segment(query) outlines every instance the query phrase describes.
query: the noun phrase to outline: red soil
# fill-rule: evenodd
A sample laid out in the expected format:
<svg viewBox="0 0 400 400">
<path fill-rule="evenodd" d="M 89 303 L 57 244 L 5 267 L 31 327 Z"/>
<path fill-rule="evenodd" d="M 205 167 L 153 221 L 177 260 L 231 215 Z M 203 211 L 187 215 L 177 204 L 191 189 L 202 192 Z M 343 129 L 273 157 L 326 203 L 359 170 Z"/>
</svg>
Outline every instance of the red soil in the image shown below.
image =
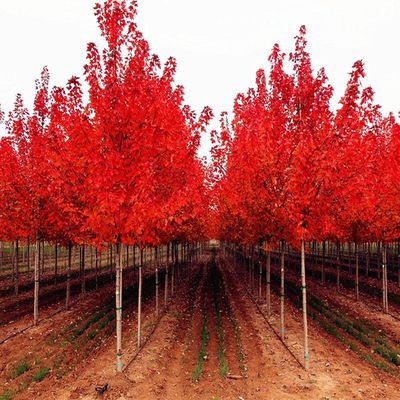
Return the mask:
<svg viewBox="0 0 400 400">
<path fill-rule="evenodd" d="M 94 387 L 108 382 L 109 388 L 101 398 L 106 399 L 270 399 L 400 399 L 400 380 L 377 369 L 364 362 L 309 319 L 311 366 L 307 373 L 291 355 L 270 329 L 245 290 L 245 281 L 227 259 L 220 259 L 219 266 L 225 289 L 219 289 L 217 297 L 221 309 L 225 351 L 225 359 L 228 365 L 228 371 L 235 379 L 220 377 L 217 356 L 218 342 L 215 313 L 212 300 L 212 281 L 215 277 L 215 272 L 210 265 L 203 263 L 193 269 L 188 280 L 184 276 L 177 284 L 174 297 L 152 333 L 156 319 L 154 313 L 154 294 L 149 292 L 143 308 L 144 336 L 152 335 L 136 358 L 122 374 L 115 374 L 115 338 L 111 336 L 87 358 L 75 360 L 72 372 L 60 379 L 52 372 L 41 383 L 32 383 L 29 388 L 17 395 L 14 399 L 99 399 Z M 0 347 L 1 360 L 0 379 L 4 378 L 8 363 L 25 354 L 33 345 L 38 352 L 38 343 L 43 343 L 51 330 L 61 329 L 78 311 L 94 307 L 101 299 L 101 294 L 90 294 L 85 303 L 77 304 L 75 312 L 61 313 L 39 327 L 30 330 Z M 302 361 L 302 313 L 287 301 L 286 306 L 286 333 L 285 342 L 298 359 Z M 123 345 L 125 350 L 124 362 L 130 359 L 136 352 L 136 311 L 133 307 L 124 317 Z M 203 307 L 206 311 L 209 339 L 202 373 L 197 383 L 192 381 L 192 375 L 197 362 L 201 331 Z M 239 327 L 246 371 L 242 377 L 237 354 L 237 341 L 226 311 L 222 306 L 225 295 Z M 272 313 L 270 321 L 277 331 L 279 326 L 279 298 L 273 293 Z M 345 306 L 366 315 L 373 312 L 333 295 L 340 306 Z M 395 323 L 386 324 L 385 319 L 371 314 L 377 324 L 382 323 L 382 329 L 396 330 Z M 46 346 L 43 346 L 42 357 L 46 358 Z M 163 304 L 163 295 L 161 290 L 159 304 Z"/>
</svg>

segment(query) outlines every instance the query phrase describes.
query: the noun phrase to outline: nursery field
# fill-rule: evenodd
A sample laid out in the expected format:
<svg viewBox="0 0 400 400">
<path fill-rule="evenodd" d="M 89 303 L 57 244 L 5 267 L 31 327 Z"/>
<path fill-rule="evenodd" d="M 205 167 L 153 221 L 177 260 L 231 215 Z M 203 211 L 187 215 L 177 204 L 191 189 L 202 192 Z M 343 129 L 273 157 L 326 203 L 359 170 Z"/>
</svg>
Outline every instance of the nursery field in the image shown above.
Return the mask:
<svg viewBox="0 0 400 400">
<path fill-rule="evenodd" d="M 137 346 L 137 284 L 128 267 L 123 306 L 124 324 L 122 335 L 125 346 L 122 373 L 115 373 L 115 313 L 111 288 L 106 284 L 95 292 L 88 292 L 70 307 L 69 311 L 64 310 L 1 343 L 1 399 L 53 398 L 58 399 L 95 399 L 101 397 L 107 399 L 241 399 L 304 399 L 308 398 L 325 399 L 395 399 L 400 388 L 399 364 L 400 334 L 396 313 L 400 313 L 400 304 L 391 305 L 392 314 L 384 314 L 376 304 L 373 293 L 364 295 L 361 302 L 355 302 L 350 289 L 342 288 L 338 295 L 328 283 L 323 287 L 317 274 L 309 280 L 309 313 L 310 367 L 305 371 L 302 353 L 303 333 L 301 309 L 299 301 L 301 295 L 295 273 L 295 253 L 287 251 L 286 258 L 285 334 L 280 334 L 280 307 L 279 256 L 271 262 L 271 288 L 269 308 L 266 299 L 266 265 L 261 252 L 254 260 L 247 259 L 243 253 L 228 247 L 218 247 L 213 241 L 211 246 L 204 247 L 196 262 L 176 264 L 174 271 L 174 290 L 167 306 L 161 306 L 159 316 L 155 311 L 156 288 L 154 270 L 147 266 L 143 279 L 142 332 L 143 340 L 141 346 Z M 1 335 L 9 333 L 11 324 L 14 330 L 24 328 L 25 317 L 21 316 L 0 328 Z M 165 274 L 160 273 L 160 305 L 164 300 Z M 101 395 L 95 390 L 107 386 Z M 261 273 L 253 266 L 261 264 Z M 51 310 L 57 307 L 56 303 L 48 306 Z M 168 285 L 172 290 L 172 274 Z"/>
<path fill-rule="evenodd" d="M 19 93 L 10 109 L 0 108 L 0 400 L 138 399 L 145 400 L 259 400 L 400 399 L 400 113 L 388 112 L 375 101 L 374 90 L 366 84 L 366 66 L 362 60 L 354 60 L 339 97 L 326 73 L 331 67 L 314 70 L 305 25 L 299 27 L 291 50 L 274 44 L 263 68 L 257 69 L 253 86 L 232 97 L 232 109 L 215 116 L 212 108 L 187 105 L 186 90 L 177 80 L 178 62 L 173 56 L 161 60 L 141 33 L 138 15 L 143 5 L 135 0 L 104 0 L 92 5 L 98 33 L 86 46 L 86 58 L 80 76 L 72 75 L 62 86 L 54 86 L 48 66 L 35 81 L 33 96 L 26 102 Z M 192 79 L 206 88 L 207 74 L 219 70 L 217 52 Z M 246 52 L 235 52 L 235 60 L 256 49 L 240 23 L 231 26 L 245 38 Z M 201 47 L 189 46 L 197 61 L 203 61 Z M 337 43 L 335 36 L 322 45 L 311 45 L 317 51 Z M 179 42 L 186 42 L 185 24 L 179 25 Z M 346 37 L 346 55 L 354 41 Z M 226 9 L 218 25 L 231 16 Z M 392 82 L 386 70 L 381 82 Z M 72 8 L 85 2 L 65 2 Z M 203 49 L 215 51 L 214 41 Z M 22 67 L 32 67 L 28 56 Z M 391 54 L 380 50 L 379 59 Z M 160 46 L 169 34 L 162 32 Z M 251 5 L 240 2 L 243 12 Z M 34 45 L 32 55 L 42 54 Z M 18 22 L 18 33 L 26 28 Z"/>
</svg>

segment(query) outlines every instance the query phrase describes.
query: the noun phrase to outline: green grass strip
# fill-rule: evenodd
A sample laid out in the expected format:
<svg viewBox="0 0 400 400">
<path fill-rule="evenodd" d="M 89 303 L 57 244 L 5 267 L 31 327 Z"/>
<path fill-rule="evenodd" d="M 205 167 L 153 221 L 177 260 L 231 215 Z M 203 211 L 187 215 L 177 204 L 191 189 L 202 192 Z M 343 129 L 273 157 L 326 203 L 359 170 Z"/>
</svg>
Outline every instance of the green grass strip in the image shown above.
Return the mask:
<svg viewBox="0 0 400 400">
<path fill-rule="evenodd" d="M 206 355 L 206 347 L 209 339 L 209 335 L 207 327 L 207 316 L 204 310 L 203 311 L 202 321 L 201 338 L 201 342 L 199 351 L 198 355 L 197 364 L 192 376 L 192 381 L 194 382 L 198 381 L 199 378 L 201 374 L 203 368 L 204 358 Z"/>
<path fill-rule="evenodd" d="M 217 356 L 219 364 L 219 373 L 222 378 L 226 377 L 228 370 L 228 366 L 225 359 L 224 354 L 225 350 L 224 343 L 224 333 L 222 327 L 222 321 L 221 310 L 219 309 L 219 305 L 218 301 L 217 294 L 219 290 L 218 281 L 216 284 L 214 281 L 213 288 L 213 306 L 215 314 L 216 320 L 216 327 L 218 339 L 218 351 Z"/>
</svg>

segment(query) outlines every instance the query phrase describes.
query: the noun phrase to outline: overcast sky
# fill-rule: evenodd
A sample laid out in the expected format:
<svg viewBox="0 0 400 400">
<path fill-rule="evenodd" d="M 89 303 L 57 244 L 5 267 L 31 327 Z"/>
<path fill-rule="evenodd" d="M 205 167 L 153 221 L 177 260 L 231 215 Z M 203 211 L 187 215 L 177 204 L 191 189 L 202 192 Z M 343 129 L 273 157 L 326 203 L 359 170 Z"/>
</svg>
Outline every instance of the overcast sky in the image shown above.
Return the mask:
<svg viewBox="0 0 400 400">
<path fill-rule="evenodd" d="M 377 102 L 381 104 L 384 111 L 393 111 L 397 113 L 400 109 L 400 54 L 399 49 L 400 27 L 400 0 L 394 0 L 249 0 L 245 1 L 233 0 L 139 0 L 138 23 L 153 51 L 164 60 L 171 55 L 177 58 L 178 63 L 177 82 L 184 85 L 187 103 L 198 111 L 205 105 L 211 106 L 217 114 L 224 110 L 231 110 L 234 96 L 253 85 L 256 70 L 261 67 L 268 69 L 267 58 L 274 43 L 278 42 L 287 54 L 293 49 L 294 37 L 303 23 L 307 26 L 307 36 L 314 69 L 324 66 L 335 91 L 335 103 L 342 94 L 353 62 L 360 58 L 366 63 L 367 83 L 375 89 Z M 34 82 L 45 64 L 49 67 L 53 85 L 63 85 L 71 75 L 81 76 L 87 41 L 98 41 L 98 32 L 92 10 L 94 1 L 88 0 L 0 0 L 0 35 L 2 56 L 0 66 L 0 104 L 6 113 L 11 109 L 16 93 L 21 92 L 29 106 L 32 102 L 34 91 Z"/>
</svg>

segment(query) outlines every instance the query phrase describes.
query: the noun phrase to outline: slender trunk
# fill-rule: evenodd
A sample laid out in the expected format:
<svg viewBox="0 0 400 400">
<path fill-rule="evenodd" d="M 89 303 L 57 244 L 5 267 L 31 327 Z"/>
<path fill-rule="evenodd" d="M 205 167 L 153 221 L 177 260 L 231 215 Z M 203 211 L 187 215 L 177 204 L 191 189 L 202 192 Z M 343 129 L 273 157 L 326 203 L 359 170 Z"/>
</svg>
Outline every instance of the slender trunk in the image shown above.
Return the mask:
<svg viewBox="0 0 400 400">
<path fill-rule="evenodd" d="M 398 241 L 397 244 L 397 261 L 398 275 L 397 273 L 398 277 L 398 286 L 400 289 L 400 241 Z"/>
<path fill-rule="evenodd" d="M 141 262 L 139 266 L 139 271 L 138 281 L 139 279 L 138 286 L 138 311 L 137 330 L 137 347 L 140 348 L 141 344 L 141 321 L 142 301 L 142 276 L 143 256 L 143 249 L 141 249 Z"/>
<path fill-rule="evenodd" d="M 115 291 L 116 313 L 116 339 L 117 361 L 116 366 L 117 372 L 122 372 L 122 307 L 121 296 L 122 292 L 121 281 L 120 275 L 122 275 L 122 260 L 121 247 L 121 243 L 118 239 L 116 246 L 116 266 Z"/>
<path fill-rule="evenodd" d="M 68 243 L 68 255 L 67 268 L 66 295 L 66 307 L 65 305 L 66 310 L 69 310 L 70 304 L 70 286 L 71 274 L 72 254 L 72 243 L 70 240 Z"/>
<path fill-rule="evenodd" d="M 336 251 L 336 276 L 337 290 L 339 293 L 340 289 L 340 244 L 341 243 L 337 242 Z"/>
<path fill-rule="evenodd" d="M 281 276 L 280 297 L 280 331 L 282 339 L 284 339 L 284 335 L 285 331 L 284 326 L 284 268 L 285 264 L 284 253 L 284 245 L 282 242 L 281 249 Z"/>
<path fill-rule="evenodd" d="M 323 286 L 325 286 L 325 269 L 326 251 L 326 242 L 325 239 L 322 243 L 322 264 L 321 281 Z"/>
<path fill-rule="evenodd" d="M 266 286 L 267 293 L 266 291 L 267 308 L 268 316 L 272 315 L 271 314 L 271 274 L 270 276 L 271 270 L 271 254 L 269 250 L 268 249 L 267 260 L 267 265 L 266 278 L 266 282 L 267 288 Z"/>
<path fill-rule="evenodd" d="M 90 246 L 90 270 L 92 273 L 93 269 L 93 246 Z"/>
<path fill-rule="evenodd" d="M 384 313 L 388 313 L 388 305 L 387 284 L 387 248 L 385 243 L 382 243 L 382 274 L 383 292 L 382 290 L 383 296 L 383 311 Z"/>
<path fill-rule="evenodd" d="M 259 293 L 258 298 L 260 303 L 261 302 L 262 296 L 262 264 L 260 260 L 259 262 Z"/>
<path fill-rule="evenodd" d="M 308 332 L 307 309 L 307 305 L 306 284 L 306 280 L 305 257 L 305 245 L 304 240 L 301 240 L 301 278 L 302 300 L 303 321 L 304 335 L 304 364 L 306 371 L 309 367 L 309 358 L 308 337 Z"/>
<path fill-rule="evenodd" d="M 120 266 L 117 266 L 117 264 L 116 264 L 116 268 L 120 268 L 119 280 L 120 294 L 120 304 L 122 308 L 122 302 L 123 284 L 122 280 L 123 274 L 123 265 L 124 267 L 123 260 L 123 246 L 124 246 L 121 242 L 120 251 Z"/>
<path fill-rule="evenodd" d="M 156 295 L 156 314 L 158 318 L 159 312 L 159 283 L 158 270 L 158 266 L 156 265 L 155 271 Z"/>
<path fill-rule="evenodd" d="M 352 273 L 352 244 L 350 241 L 348 244 L 348 263 L 349 273 Z"/>
<path fill-rule="evenodd" d="M 109 265 L 110 273 L 111 281 L 113 277 L 113 247 L 111 244 L 109 247 L 110 260 Z"/>
<path fill-rule="evenodd" d="M 95 251 L 95 285 L 96 291 L 98 288 L 98 251 L 96 246 Z"/>
<path fill-rule="evenodd" d="M 30 240 L 28 236 L 27 241 L 27 271 L 29 275 L 30 269 Z"/>
<path fill-rule="evenodd" d="M 379 280 L 381 277 L 381 245 L 380 241 L 378 241 L 377 248 L 377 276 Z"/>
<path fill-rule="evenodd" d="M 367 246 L 366 263 L 366 267 L 365 274 L 367 278 L 369 274 L 370 260 L 370 244 L 368 241 Z"/>
<path fill-rule="evenodd" d="M 81 247 L 81 287 L 81 292 L 82 296 L 86 293 L 85 280 L 85 247 L 84 243 Z"/>
<path fill-rule="evenodd" d="M 41 269 L 43 275 L 45 268 L 45 243 L 43 240 L 42 243 L 41 258 L 42 267 Z"/>
<path fill-rule="evenodd" d="M 36 241 L 35 257 L 34 268 L 34 323 L 35 327 L 38 323 L 39 317 L 39 279 L 40 257 L 40 236 L 41 235 L 37 234 Z"/>
<path fill-rule="evenodd" d="M 55 247 L 55 262 L 54 267 L 55 273 L 54 280 L 55 284 L 57 283 L 58 271 L 58 246 L 56 242 Z"/>
<path fill-rule="evenodd" d="M 18 295 L 19 289 L 19 242 L 18 238 L 15 242 L 15 295 Z"/>
<path fill-rule="evenodd" d="M 165 275 L 164 292 L 164 306 L 166 306 L 168 302 L 168 295 L 169 277 L 169 242 L 167 245 L 167 259 Z"/>
<path fill-rule="evenodd" d="M 176 245 L 174 244 L 172 244 L 172 263 L 171 280 L 171 297 L 175 296 L 174 295 L 174 278 L 175 272 L 176 254 Z"/>
<path fill-rule="evenodd" d="M 359 301 L 359 259 L 358 248 L 358 244 L 359 243 L 355 242 L 355 262 L 356 272 L 355 270 L 356 277 L 355 281 L 356 291 L 356 301 Z"/>
</svg>

